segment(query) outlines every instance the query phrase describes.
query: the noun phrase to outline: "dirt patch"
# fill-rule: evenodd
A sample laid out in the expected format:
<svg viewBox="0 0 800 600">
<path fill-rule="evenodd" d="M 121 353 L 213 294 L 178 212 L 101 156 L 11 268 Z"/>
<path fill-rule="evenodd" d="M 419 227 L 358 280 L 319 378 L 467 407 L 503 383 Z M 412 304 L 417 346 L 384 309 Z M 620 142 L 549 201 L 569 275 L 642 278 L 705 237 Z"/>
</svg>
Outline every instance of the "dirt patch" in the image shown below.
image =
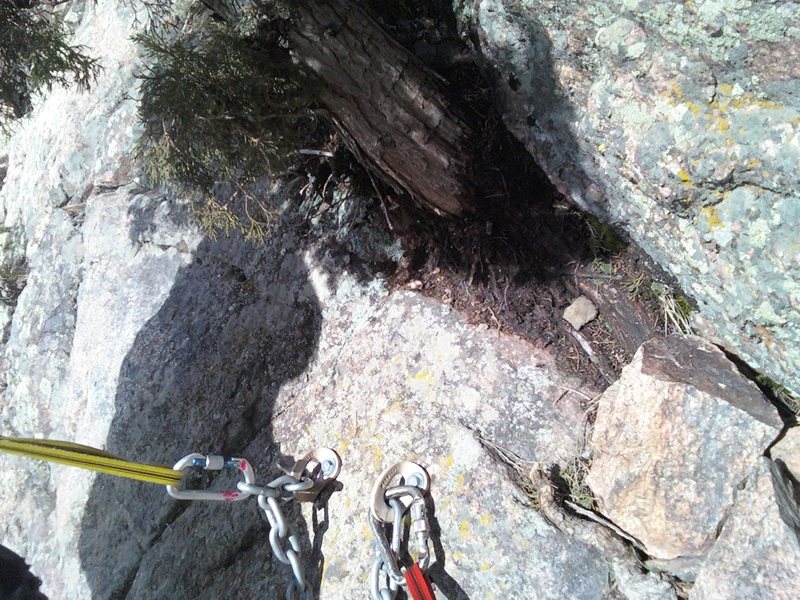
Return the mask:
<svg viewBox="0 0 800 600">
<path fill-rule="evenodd" d="M 522 145 L 508 133 L 494 107 L 492 92 L 470 57 L 469 49 L 458 37 L 451 9 L 435 8 L 436 3 L 428 3 L 429 15 L 404 11 L 381 15 L 382 24 L 447 81 L 451 96 L 476 134 L 473 178 L 477 189 L 478 210 L 461 219 L 438 217 L 411 199 L 384 185 L 360 166 L 358 160 L 342 148 L 331 144 L 334 157 L 317 165 L 312 192 L 321 196 L 319 206 L 328 207 L 344 196 L 373 197 L 387 233 L 402 242 L 405 259 L 398 265 L 384 266 L 392 288 L 416 290 L 464 312 L 473 323 L 522 337 L 556 356 L 562 368 L 580 376 L 587 384 L 580 398 L 589 406 L 594 396 L 614 381 L 644 339 L 664 330 L 660 293 L 669 291 L 668 278 L 639 250 L 595 218 L 574 208 L 561 196 Z M 577 332 L 562 317 L 564 309 L 579 295 L 587 295 L 599 308 L 599 316 Z"/>
</svg>

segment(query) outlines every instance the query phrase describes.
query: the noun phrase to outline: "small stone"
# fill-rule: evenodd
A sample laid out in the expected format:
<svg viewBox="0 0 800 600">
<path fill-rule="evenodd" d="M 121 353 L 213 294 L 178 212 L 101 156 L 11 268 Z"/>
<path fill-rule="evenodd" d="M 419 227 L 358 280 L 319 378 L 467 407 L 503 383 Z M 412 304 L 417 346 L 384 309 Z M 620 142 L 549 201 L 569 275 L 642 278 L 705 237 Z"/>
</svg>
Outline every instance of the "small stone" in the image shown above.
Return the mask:
<svg viewBox="0 0 800 600">
<path fill-rule="evenodd" d="M 654 338 L 642 345 L 619 379 L 600 398 L 593 439 L 594 457 L 587 481 L 597 500 L 601 512 L 642 543 L 645 549 L 653 558 L 671 560 L 679 557 L 704 556 L 715 540 L 720 522 L 725 518 L 733 504 L 738 486 L 746 478 L 761 455 L 782 429 L 782 422 L 776 410 L 752 383 L 745 378 L 718 348 L 695 336 Z"/>
<path fill-rule="evenodd" d="M 598 313 L 597 308 L 590 299 L 585 296 L 581 295 L 572 302 L 568 308 L 564 311 L 563 318 L 571 324 L 576 330 L 580 330 L 586 324 L 596 318 Z"/>
</svg>

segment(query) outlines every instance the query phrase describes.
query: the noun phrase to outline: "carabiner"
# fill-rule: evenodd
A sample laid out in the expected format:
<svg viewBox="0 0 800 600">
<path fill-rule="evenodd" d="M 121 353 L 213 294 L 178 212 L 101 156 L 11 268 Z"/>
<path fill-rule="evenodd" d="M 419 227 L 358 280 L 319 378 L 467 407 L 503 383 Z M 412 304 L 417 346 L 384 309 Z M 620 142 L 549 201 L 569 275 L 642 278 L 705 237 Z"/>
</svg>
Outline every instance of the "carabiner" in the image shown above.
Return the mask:
<svg viewBox="0 0 800 600">
<path fill-rule="evenodd" d="M 245 484 L 255 485 L 255 476 L 254 471 L 248 461 L 242 458 L 231 458 L 227 459 L 218 455 L 206 455 L 198 453 L 193 453 L 184 457 L 173 466 L 173 470 L 184 470 L 190 467 L 198 467 L 207 470 L 230 470 L 237 469 L 243 474 Z M 245 490 L 228 490 L 216 492 L 205 490 L 179 490 L 171 485 L 166 486 L 168 494 L 174 498 L 184 500 L 198 500 L 232 502 L 245 499 L 252 494 Z"/>
</svg>

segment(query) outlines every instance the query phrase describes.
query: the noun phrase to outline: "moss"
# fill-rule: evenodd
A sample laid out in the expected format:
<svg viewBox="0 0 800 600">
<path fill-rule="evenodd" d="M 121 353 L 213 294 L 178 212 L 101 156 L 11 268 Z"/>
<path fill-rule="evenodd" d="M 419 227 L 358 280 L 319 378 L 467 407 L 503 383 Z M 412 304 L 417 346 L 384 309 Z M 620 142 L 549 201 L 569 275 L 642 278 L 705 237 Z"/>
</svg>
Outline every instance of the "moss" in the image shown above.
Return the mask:
<svg viewBox="0 0 800 600">
<path fill-rule="evenodd" d="M 692 311 L 691 305 L 686 297 L 682 295 L 675 295 L 675 303 L 680 315 L 688 319 Z"/>
<path fill-rule="evenodd" d="M 627 247 L 625 240 L 610 226 L 604 223 L 594 216 L 590 214 L 585 214 L 584 217 L 589 236 L 589 242 L 592 253 L 597 257 L 624 251 Z"/>
<path fill-rule="evenodd" d="M 797 417 L 800 416 L 800 399 L 794 395 L 784 386 L 768 376 L 762 373 L 757 373 L 754 378 L 755 383 L 759 386 L 765 394 L 779 404 L 780 404 Z"/>
</svg>

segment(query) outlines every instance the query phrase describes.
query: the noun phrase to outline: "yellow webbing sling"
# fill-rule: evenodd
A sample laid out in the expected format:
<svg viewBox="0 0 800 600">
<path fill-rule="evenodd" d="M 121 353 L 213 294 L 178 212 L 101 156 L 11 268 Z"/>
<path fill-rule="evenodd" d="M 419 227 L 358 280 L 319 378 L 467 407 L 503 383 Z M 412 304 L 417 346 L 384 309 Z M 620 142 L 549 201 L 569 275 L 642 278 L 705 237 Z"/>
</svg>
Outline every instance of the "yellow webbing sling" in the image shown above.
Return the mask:
<svg viewBox="0 0 800 600">
<path fill-rule="evenodd" d="M 36 459 L 49 461 L 96 471 L 130 479 L 162 485 L 177 485 L 182 477 L 182 472 L 167 467 L 131 462 L 94 448 L 70 442 L 54 440 L 0 437 L 0 451 Z"/>
</svg>

